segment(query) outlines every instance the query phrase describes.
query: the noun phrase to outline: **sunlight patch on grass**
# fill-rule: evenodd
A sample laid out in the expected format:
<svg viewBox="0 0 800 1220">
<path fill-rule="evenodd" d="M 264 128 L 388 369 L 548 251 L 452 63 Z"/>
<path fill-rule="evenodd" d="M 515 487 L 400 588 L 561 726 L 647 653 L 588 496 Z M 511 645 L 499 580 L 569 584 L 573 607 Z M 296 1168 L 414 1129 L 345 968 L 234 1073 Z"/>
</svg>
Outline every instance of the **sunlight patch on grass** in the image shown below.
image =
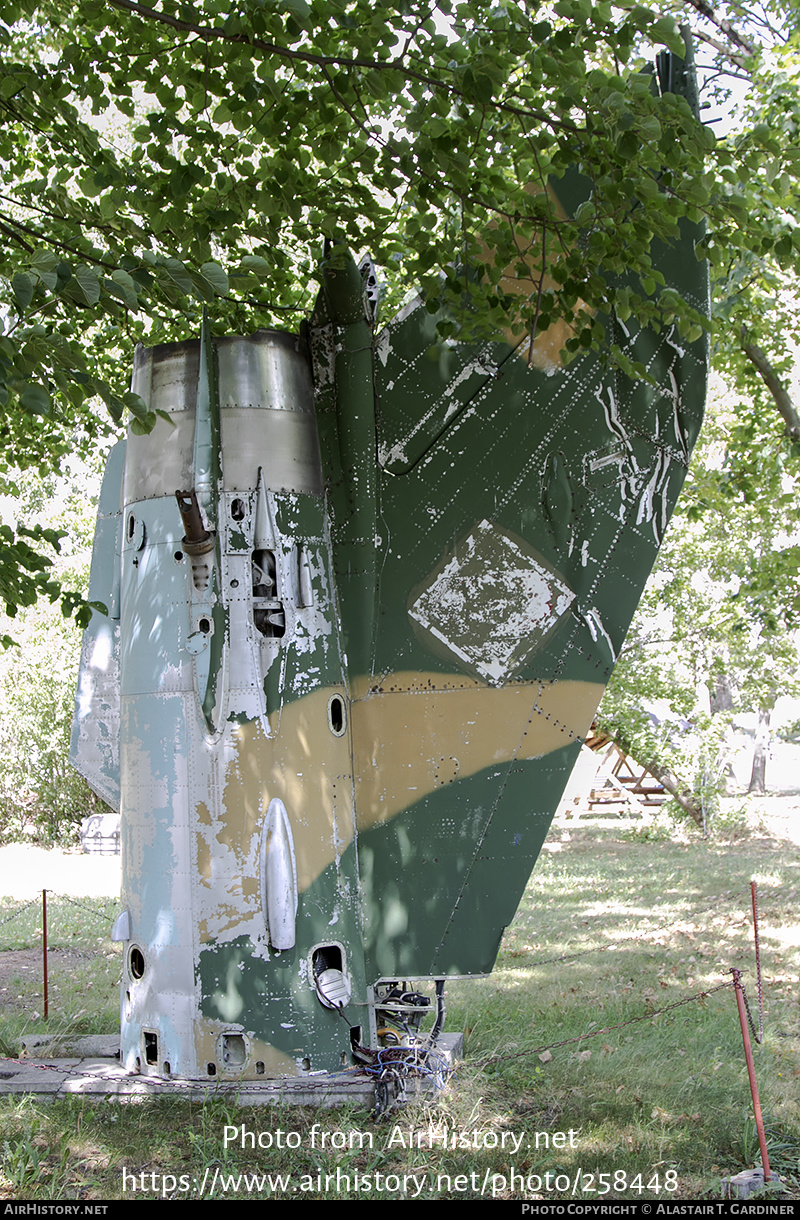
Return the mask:
<svg viewBox="0 0 800 1220">
<path fill-rule="evenodd" d="M 800 935 L 796 897 L 783 879 L 791 877 L 797 850 L 779 865 L 767 861 L 764 837 L 738 839 L 733 847 L 700 842 L 622 841 L 625 825 L 575 825 L 557 852 L 544 853 L 501 948 L 496 971 L 489 979 L 447 981 L 447 1029 L 464 1029 L 467 1053 L 451 1088 L 434 1103 L 409 1104 L 380 1125 L 367 1109 L 323 1113 L 326 1128 L 373 1132 L 376 1146 L 370 1154 L 311 1154 L 306 1139 L 320 1112 L 304 1108 L 249 1109 L 224 1100 L 201 1105 L 168 1099 L 136 1106 L 94 1105 L 82 1099 L 42 1108 L 0 1098 L 0 1141 L 13 1146 L 13 1169 L 27 1198 L 121 1198 L 121 1169 L 200 1176 L 209 1163 L 239 1173 L 256 1168 L 248 1153 L 221 1146 L 225 1123 L 300 1132 L 304 1141 L 297 1153 L 263 1152 L 256 1165 L 260 1172 L 376 1171 L 464 1174 L 506 1173 L 510 1160 L 494 1150 L 385 1148 L 393 1123 L 417 1130 L 437 1121 L 456 1131 L 509 1132 L 521 1138 L 516 1167 L 532 1174 L 590 1167 L 593 1174 L 623 1173 L 639 1186 L 614 1198 L 664 1199 L 664 1173 L 677 1173 L 678 1188 L 669 1199 L 718 1198 L 720 1175 L 739 1171 L 749 1151 L 750 1098 L 735 1000 L 731 988 L 700 998 L 704 989 L 729 981 L 732 964 L 744 970 L 754 1012 L 754 963 L 749 881 L 755 875 L 764 889 L 760 923 L 767 1012 L 764 1044 L 754 1049 L 763 1109 L 791 1197 L 799 1197 L 800 1049 L 795 993 L 800 968 Z M 117 1028 L 119 956 L 107 938 L 107 910 L 71 914 L 64 903 L 58 935 L 62 948 L 75 952 L 77 986 L 59 982 L 59 1015 L 47 1028 L 77 1024 L 94 1033 L 97 1023 Z M 17 1045 L 20 1032 L 42 1032 L 36 972 L 17 972 L 20 1008 L 0 1013 L 0 1041 Z M 0 929 L 0 948 L 38 949 L 36 913 L 28 911 Z M 536 1147 L 536 1135 L 575 1132 L 577 1147 Z M 420 1198 L 479 1198 L 478 1189 L 444 1194 L 428 1184 Z"/>
</svg>

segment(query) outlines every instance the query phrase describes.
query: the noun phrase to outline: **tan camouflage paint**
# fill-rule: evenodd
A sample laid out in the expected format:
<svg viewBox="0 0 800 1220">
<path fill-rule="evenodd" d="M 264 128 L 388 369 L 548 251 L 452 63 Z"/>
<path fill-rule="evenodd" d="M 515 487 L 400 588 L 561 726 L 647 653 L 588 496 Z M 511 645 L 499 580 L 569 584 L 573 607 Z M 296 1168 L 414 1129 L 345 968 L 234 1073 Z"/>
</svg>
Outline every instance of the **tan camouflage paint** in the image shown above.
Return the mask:
<svg viewBox="0 0 800 1220">
<path fill-rule="evenodd" d="M 329 729 L 327 708 L 332 694 L 345 698 L 341 688 L 322 688 L 286 706 L 270 720 L 276 736 L 280 720 L 280 752 L 257 720 L 237 727 L 234 736 L 236 755 L 227 772 L 220 819 L 216 829 L 205 805 L 197 807 L 197 869 L 206 886 L 210 884 L 211 860 L 222 848 L 233 853 L 242 871 L 241 895 L 247 909 L 256 910 L 260 901 L 255 859 L 265 809 L 275 796 L 283 801 L 291 824 L 297 856 L 298 890 L 303 893 L 345 850 L 356 834 L 393 817 L 443 785 L 473 775 L 493 765 L 540 757 L 584 737 L 603 690 L 601 684 L 571 681 L 490 688 L 467 676 L 403 672 L 387 676 L 378 685 L 364 678 L 353 702 L 345 702 L 350 720 L 345 735 L 337 738 Z M 241 924 L 242 909 L 232 906 L 215 910 L 214 937 Z M 201 940 L 213 939 L 204 920 L 200 925 Z M 224 816 L 224 809 L 241 811 L 235 819 Z"/>
</svg>

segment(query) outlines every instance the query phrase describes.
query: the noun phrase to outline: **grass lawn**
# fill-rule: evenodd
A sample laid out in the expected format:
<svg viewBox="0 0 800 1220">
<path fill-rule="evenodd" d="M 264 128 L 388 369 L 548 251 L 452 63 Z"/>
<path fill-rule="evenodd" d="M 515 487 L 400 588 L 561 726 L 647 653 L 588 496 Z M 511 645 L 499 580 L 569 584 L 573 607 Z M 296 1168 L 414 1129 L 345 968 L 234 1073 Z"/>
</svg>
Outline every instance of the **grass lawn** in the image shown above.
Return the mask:
<svg viewBox="0 0 800 1220">
<path fill-rule="evenodd" d="M 773 1171 L 782 1174 L 789 1198 L 800 1198 L 800 914 L 800 845 L 757 826 L 728 842 L 661 838 L 622 820 L 562 819 L 555 825 L 490 978 L 447 984 L 447 1028 L 466 1032 L 466 1056 L 449 1088 L 433 1103 L 408 1105 L 377 1122 L 368 1110 L 326 1111 L 163 1100 L 134 1104 L 38 1101 L 26 1096 L 0 1100 L 0 1198 L 47 1199 L 181 1198 L 204 1197 L 417 1198 L 640 1199 L 719 1199 L 721 1177 L 753 1165 L 759 1158 L 735 996 L 730 983 L 732 966 L 742 970 L 754 1019 L 758 1020 L 749 882 L 758 884 L 765 1013 L 764 1042 L 753 1051 Z M 21 1035 L 67 1028 L 100 1033 L 116 1031 L 119 957 L 106 937 L 115 905 L 88 898 L 79 905 L 54 899 L 50 918 L 55 955 L 48 1023 L 42 1021 L 37 908 L 7 919 L 22 903 L 0 903 L 0 1055 L 17 1054 Z"/>
</svg>

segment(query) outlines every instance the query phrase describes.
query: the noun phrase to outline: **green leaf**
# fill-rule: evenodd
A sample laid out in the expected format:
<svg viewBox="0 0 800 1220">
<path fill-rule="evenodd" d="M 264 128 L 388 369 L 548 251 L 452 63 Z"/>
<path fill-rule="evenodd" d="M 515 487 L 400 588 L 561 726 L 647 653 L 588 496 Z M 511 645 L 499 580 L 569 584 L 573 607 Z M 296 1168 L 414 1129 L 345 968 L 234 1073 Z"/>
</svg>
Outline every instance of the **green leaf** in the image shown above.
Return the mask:
<svg viewBox="0 0 800 1220">
<path fill-rule="evenodd" d="M 255 255 L 245 255 L 241 261 L 241 269 L 245 270 L 263 278 L 269 275 L 272 270 L 272 265 L 263 258 Z"/>
<path fill-rule="evenodd" d="M 141 436 L 150 434 L 156 422 L 156 414 L 153 412 L 147 412 L 143 419 L 137 416 L 133 418 L 130 425 L 130 429 L 133 434 Z"/>
<path fill-rule="evenodd" d="M 640 177 L 636 185 L 636 195 L 644 202 L 654 199 L 659 193 L 659 188 L 657 183 L 653 178 L 649 177 L 645 174 Z"/>
<path fill-rule="evenodd" d="M 43 386 L 35 384 L 28 384 L 19 396 L 20 404 L 25 411 L 34 415 L 50 416 L 52 410 L 51 397 Z"/>
<path fill-rule="evenodd" d="M 20 312 L 24 312 L 30 304 L 33 297 L 34 288 L 34 284 L 30 276 L 21 272 L 16 272 L 12 278 L 12 289 L 16 304 Z"/>
<path fill-rule="evenodd" d="M 100 297 L 101 289 L 98 277 L 93 269 L 83 264 L 79 264 L 74 270 L 74 277 L 78 284 L 87 306 L 96 304 Z"/>
<path fill-rule="evenodd" d="M 192 289 L 192 280 L 189 273 L 183 264 L 174 258 L 166 258 L 164 265 L 165 269 L 170 278 L 178 287 L 183 293 L 191 293 Z"/>
<path fill-rule="evenodd" d="M 206 303 L 210 303 L 214 301 L 216 296 L 215 291 L 211 284 L 199 273 L 189 269 L 188 274 L 195 296 Z"/>
<path fill-rule="evenodd" d="M 633 131 L 627 131 L 622 134 L 617 142 L 617 148 L 621 156 L 626 159 L 634 159 L 639 151 L 640 145 L 639 136 Z"/>
<path fill-rule="evenodd" d="M 30 260 L 30 267 L 49 291 L 54 291 L 58 283 L 57 269 L 60 261 L 52 251 L 43 249 L 35 251 Z"/>
<path fill-rule="evenodd" d="M 23 88 L 23 81 L 19 75 L 12 72 L 5 75 L 0 79 L 0 99 L 5 100 L 9 99 Z"/>
<path fill-rule="evenodd" d="M 126 303 L 133 309 L 138 308 L 138 297 L 137 288 L 135 282 L 127 272 L 120 268 L 113 272 L 111 277 L 114 282 L 121 290 Z"/>
<path fill-rule="evenodd" d="M 214 291 L 220 296 L 228 296 L 229 288 L 228 276 L 222 267 L 217 262 L 206 262 L 201 266 L 200 271 L 206 281 L 211 284 Z"/>
<path fill-rule="evenodd" d="M 663 42 L 675 54 L 682 58 L 685 53 L 685 45 L 676 20 L 670 16 L 665 16 L 658 19 L 648 32 L 654 42 Z"/>
<path fill-rule="evenodd" d="M 151 414 L 146 402 L 138 395 L 132 392 L 126 392 L 122 397 L 122 402 L 128 409 L 135 418 L 143 421 L 148 419 Z M 155 416 L 153 416 L 153 422 L 155 422 Z M 153 425 L 147 430 L 150 431 Z"/>
<path fill-rule="evenodd" d="M 661 138 L 662 130 L 661 125 L 655 116 L 646 115 L 640 118 L 638 125 L 638 133 L 641 139 L 651 142 L 655 142 Z"/>
<path fill-rule="evenodd" d="M 310 15 L 311 10 L 306 0 L 283 0 L 283 7 L 294 15 L 300 22 L 305 22 Z"/>
</svg>

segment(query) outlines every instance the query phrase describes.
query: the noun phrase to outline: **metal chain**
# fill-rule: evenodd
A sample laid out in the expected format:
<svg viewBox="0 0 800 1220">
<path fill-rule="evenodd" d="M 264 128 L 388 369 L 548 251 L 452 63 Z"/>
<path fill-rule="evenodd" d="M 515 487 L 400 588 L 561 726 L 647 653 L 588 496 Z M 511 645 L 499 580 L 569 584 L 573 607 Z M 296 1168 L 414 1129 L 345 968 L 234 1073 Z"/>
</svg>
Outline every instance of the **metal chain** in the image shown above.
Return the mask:
<svg viewBox="0 0 800 1220">
<path fill-rule="evenodd" d="M 420 1063 L 409 1063 L 406 1055 L 388 1062 L 382 1060 L 379 1052 L 376 1088 L 376 1115 L 385 1114 L 403 1101 L 405 1093 L 405 1076 L 414 1071 L 428 1074 Z M 484 1063 L 515 1059 L 582 1042 L 591 1038 L 644 1021 L 707 997 L 734 984 L 725 982 L 654 1011 L 617 1024 L 588 1032 L 573 1038 L 527 1050 L 512 1056 L 491 1055 Z M 763 1043 L 763 993 L 758 932 L 757 887 L 753 880 L 751 887 L 754 921 L 757 988 L 759 1007 L 759 1022 L 757 1028 L 752 1016 L 745 988 L 740 985 L 751 1032 L 757 1044 Z M 608 944 L 551 958 L 534 960 L 530 966 L 554 964 L 578 958 L 592 953 L 605 951 L 616 946 Z M 89 907 L 66 895 L 47 892 L 98 918 L 107 919 L 106 913 Z M 16 919 L 28 908 L 38 903 L 38 898 L 29 900 L 21 907 L 0 921 L 1 926 Z M 106 897 L 103 902 L 119 902 L 116 898 Z M 376 1073 L 376 1068 L 368 1069 L 372 1073 Z"/>
<path fill-rule="evenodd" d="M 758 922 L 757 884 L 754 879 L 751 883 L 753 917 L 757 991 L 759 1007 L 759 1015 L 758 1034 L 753 1031 L 756 1040 L 760 1045 L 763 1041 L 764 1006 L 760 954 L 760 944 Z M 752 1023 L 745 995 L 745 1002 L 751 1027 Z"/>
<path fill-rule="evenodd" d="M 78 901 L 67 895 L 48 889 L 47 893 L 55 898 L 62 900 L 100 919 L 106 919 L 107 915 L 105 911 L 90 907 Z M 38 906 L 42 900 L 38 897 L 27 901 L 20 907 L 9 915 L 0 920 L 0 927 L 17 918 L 29 907 Z M 98 901 L 105 903 L 119 903 L 119 899 L 108 896 Z"/>
<path fill-rule="evenodd" d="M 17 918 L 29 907 L 39 903 L 39 898 L 27 901 L 18 909 L 0 921 L 0 926 L 12 921 Z"/>
<path fill-rule="evenodd" d="M 105 911 L 98 910 L 91 908 L 67 895 L 48 890 L 47 892 L 57 898 L 62 899 L 66 902 L 95 916 L 96 918 L 106 920 L 108 917 Z M 121 900 L 111 897 L 106 897 L 100 900 L 104 903 L 117 903 Z"/>
<path fill-rule="evenodd" d="M 749 1026 L 754 1040 L 760 1045 L 763 1041 L 763 1022 L 760 1015 L 759 1027 L 757 1029 L 752 1016 L 744 985 L 740 981 L 739 985 L 744 1003 Z"/>
<path fill-rule="evenodd" d="M 573 1038 L 519 1052 L 514 1055 L 492 1055 L 482 1061 L 484 1064 L 499 1061 L 505 1062 L 584 1041 L 590 1038 L 635 1024 L 642 1021 L 650 1020 L 664 1013 L 703 999 L 714 993 L 733 986 L 733 982 L 725 982 L 712 988 L 707 989 L 644 1015 L 638 1016 L 617 1024 L 588 1032 Z"/>
<path fill-rule="evenodd" d="M 594 953 L 606 951 L 617 946 L 613 943 L 597 946 L 590 948 L 559 956 L 545 959 L 537 959 L 529 963 L 530 967 L 540 966 L 550 964 L 555 964 L 576 959 Z"/>
<path fill-rule="evenodd" d="M 362 1070 L 375 1078 L 375 1118 L 386 1115 L 406 1101 L 406 1080 L 412 1076 L 433 1078 L 435 1091 L 442 1088 L 452 1069 L 435 1047 L 421 1045 L 413 1047 L 384 1047 L 375 1052 L 365 1052 L 373 1057 L 372 1065 L 363 1065 Z"/>
<path fill-rule="evenodd" d="M 606 951 L 617 947 L 619 942 L 612 942 L 607 944 L 597 946 L 545 959 L 536 959 L 528 963 L 529 967 L 533 967 L 550 964 L 556 964 L 594 953 Z M 674 921 L 650 926 L 649 932 L 667 930 L 674 926 Z M 694 912 L 695 917 L 718 908 L 718 902 Z M 634 936 L 625 939 L 634 941 L 643 940 L 643 936 Z"/>
</svg>

